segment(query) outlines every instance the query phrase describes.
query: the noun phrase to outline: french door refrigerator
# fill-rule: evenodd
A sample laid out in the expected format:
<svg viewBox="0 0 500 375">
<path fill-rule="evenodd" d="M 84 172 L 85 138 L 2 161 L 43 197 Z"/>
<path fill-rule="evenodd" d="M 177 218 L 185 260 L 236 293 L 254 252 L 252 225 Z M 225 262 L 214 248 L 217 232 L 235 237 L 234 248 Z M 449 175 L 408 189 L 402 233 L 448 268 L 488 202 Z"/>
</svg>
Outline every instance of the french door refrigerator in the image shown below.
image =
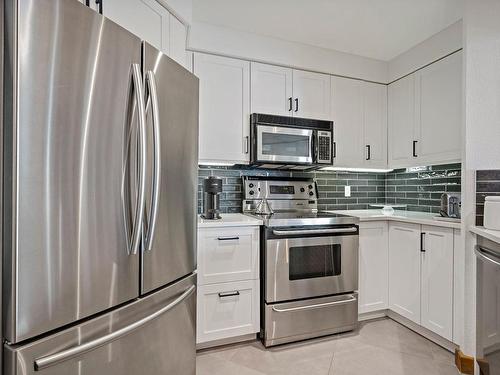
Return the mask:
<svg viewBox="0 0 500 375">
<path fill-rule="evenodd" d="M 172 60 L 124 29 L 75 0 L 5 0 L 4 5 L 4 120 L 2 146 L 3 187 L 2 212 L 3 271 L 3 368 L 5 374 L 73 375 L 156 374 L 195 375 L 196 208 L 198 124 L 198 79 Z"/>
</svg>

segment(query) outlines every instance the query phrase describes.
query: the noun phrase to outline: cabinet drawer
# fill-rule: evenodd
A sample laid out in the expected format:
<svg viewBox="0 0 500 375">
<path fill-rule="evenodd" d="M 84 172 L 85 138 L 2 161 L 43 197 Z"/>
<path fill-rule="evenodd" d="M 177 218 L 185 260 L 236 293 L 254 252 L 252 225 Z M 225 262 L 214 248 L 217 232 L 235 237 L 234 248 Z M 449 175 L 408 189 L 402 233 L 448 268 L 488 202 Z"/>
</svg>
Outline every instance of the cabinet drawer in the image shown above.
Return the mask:
<svg viewBox="0 0 500 375">
<path fill-rule="evenodd" d="M 199 286 L 197 298 L 197 343 L 201 343 L 255 333 L 259 331 L 259 280 L 250 280 L 246 281 Z"/>
<path fill-rule="evenodd" d="M 227 228 L 203 229 L 199 231 L 198 246 L 198 262 L 199 284 L 202 285 L 225 282 L 256 279 L 259 277 L 258 270 L 259 244 L 259 231 L 258 227 L 253 227 L 241 228 Z"/>
</svg>

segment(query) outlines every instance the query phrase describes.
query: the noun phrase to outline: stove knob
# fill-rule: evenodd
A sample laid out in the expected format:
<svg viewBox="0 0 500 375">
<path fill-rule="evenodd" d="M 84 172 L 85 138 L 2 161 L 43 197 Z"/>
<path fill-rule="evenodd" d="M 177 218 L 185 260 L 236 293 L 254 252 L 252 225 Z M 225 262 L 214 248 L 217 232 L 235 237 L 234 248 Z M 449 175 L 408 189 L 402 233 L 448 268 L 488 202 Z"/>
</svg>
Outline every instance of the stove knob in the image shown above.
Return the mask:
<svg viewBox="0 0 500 375">
<path fill-rule="evenodd" d="M 250 187 L 248 188 L 253 188 L 254 186 L 253 182 L 252 184 L 251 182 L 248 186 Z"/>
<path fill-rule="evenodd" d="M 308 186 L 309 189 L 313 189 L 313 186 L 311 185 Z"/>
<path fill-rule="evenodd" d="M 252 190 L 250 190 L 249 193 L 249 195 L 254 195 L 254 191 Z"/>
<path fill-rule="evenodd" d="M 313 196 L 314 194 L 313 190 L 312 192 L 311 190 L 309 193 L 310 196 Z"/>
<path fill-rule="evenodd" d="M 300 192 L 303 192 L 301 193 L 305 192 L 305 191 L 304 187 L 301 187 L 300 190 Z"/>
</svg>

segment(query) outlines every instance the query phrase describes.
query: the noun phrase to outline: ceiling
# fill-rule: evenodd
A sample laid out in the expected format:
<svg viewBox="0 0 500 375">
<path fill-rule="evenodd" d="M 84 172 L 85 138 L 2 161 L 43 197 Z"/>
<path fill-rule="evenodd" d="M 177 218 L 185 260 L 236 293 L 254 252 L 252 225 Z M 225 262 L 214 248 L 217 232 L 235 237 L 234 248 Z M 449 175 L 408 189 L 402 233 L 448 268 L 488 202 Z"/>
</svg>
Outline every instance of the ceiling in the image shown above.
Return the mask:
<svg viewBox="0 0 500 375">
<path fill-rule="evenodd" d="M 463 0 L 193 0 L 193 20 L 197 21 L 278 38 L 345 52 L 386 61 L 390 60 L 462 18 Z"/>
</svg>

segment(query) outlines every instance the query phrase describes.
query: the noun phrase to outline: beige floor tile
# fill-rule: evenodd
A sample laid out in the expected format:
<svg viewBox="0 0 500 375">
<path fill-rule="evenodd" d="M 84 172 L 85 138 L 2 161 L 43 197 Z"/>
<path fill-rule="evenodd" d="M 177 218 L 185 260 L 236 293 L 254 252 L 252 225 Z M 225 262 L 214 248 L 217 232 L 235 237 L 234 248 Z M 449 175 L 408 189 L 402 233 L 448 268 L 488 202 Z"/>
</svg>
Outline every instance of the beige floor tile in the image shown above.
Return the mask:
<svg viewBox="0 0 500 375">
<path fill-rule="evenodd" d="M 453 363 L 453 355 L 444 349 L 403 326 L 389 319 L 382 319 L 361 324 L 359 329 L 353 332 L 279 346 L 267 349 L 258 341 L 198 352 L 197 364 L 198 368 L 197 375 L 325 375 L 379 375 L 458 375 Z"/>
<path fill-rule="evenodd" d="M 247 368 L 243 366 L 237 364 L 217 357 L 212 355 L 204 355 L 200 356 L 197 356 L 197 370 L 196 374 L 199 375 L 268 375 L 265 373 L 259 372 L 253 369 Z"/>
</svg>

